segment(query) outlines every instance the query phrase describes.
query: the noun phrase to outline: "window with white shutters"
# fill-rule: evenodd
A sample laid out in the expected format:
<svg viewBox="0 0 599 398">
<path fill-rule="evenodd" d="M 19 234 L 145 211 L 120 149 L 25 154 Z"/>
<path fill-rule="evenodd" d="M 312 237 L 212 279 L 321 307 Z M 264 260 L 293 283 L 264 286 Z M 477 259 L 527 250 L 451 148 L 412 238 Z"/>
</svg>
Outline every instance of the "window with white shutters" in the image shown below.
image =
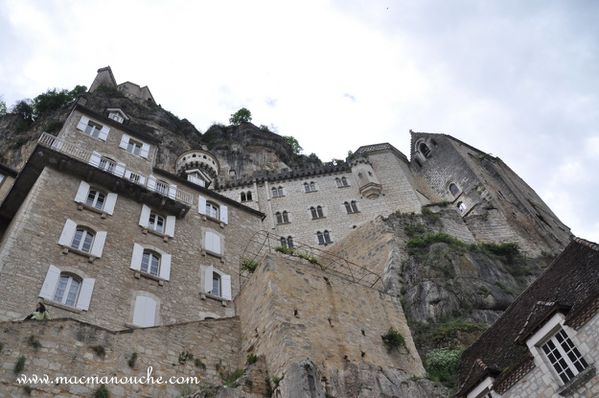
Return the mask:
<svg viewBox="0 0 599 398">
<path fill-rule="evenodd" d="M 76 253 L 88 255 L 93 258 L 101 258 L 107 235 L 107 231 L 97 231 L 87 226 L 79 225 L 74 221 L 67 218 L 58 242 L 62 246 L 68 248 Z"/>
<path fill-rule="evenodd" d="M 145 294 L 138 294 L 135 299 L 133 315 L 133 325 L 139 327 L 148 327 L 155 326 L 157 323 L 159 303 L 156 299 Z"/>
<path fill-rule="evenodd" d="M 113 214 L 118 195 L 100 188 L 92 186 L 85 181 L 81 181 L 75 196 L 75 202 L 93 210 L 111 215 Z"/>
<path fill-rule="evenodd" d="M 134 155 L 139 156 L 146 159 L 148 158 L 150 149 L 150 145 L 139 140 L 133 138 L 127 134 L 122 134 L 120 143 L 119 147 Z"/>
<path fill-rule="evenodd" d="M 232 300 L 232 291 L 231 276 L 219 270 L 212 266 L 200 266 L 203 282 L 203 292 L 212 296 L 218 297 L 219 299 Z"/>
<path fill-rule="evenodd" d="M 138 224 L 148 231 L 156 234 L 170 237 L 174 237 L 176 217 L 174 216 L 166 216 L 155 211 L 145 204 L 142 207 Z"/>
<path fill-rule="evenodd" d="M 146 275 L 153 279 L 170 280 L 171 266 L 171 255 L 154 247 L 147 247 L 137 243 L 134 243 L 130 265 L 130 269 L 140 272 L 140 275 Z"/>
<path fill-rule="evenodd" d="M 207 252 L 214 255 L 218 256 L 222 256 L 222 239 L 220 235 L 215 232 L 209 230 L 205 231 L 204 238 L 204 247 Z"/>
<path fill-rule="evenodd" d="M 50 303 L 55 303 L 74 308 L 87 311 L 89 308 L 96 279 L 83 277 L 73 272 L 64 271 L 55 265 L 50 265 L 41 289 L 39 296 Z"/>
</svg>

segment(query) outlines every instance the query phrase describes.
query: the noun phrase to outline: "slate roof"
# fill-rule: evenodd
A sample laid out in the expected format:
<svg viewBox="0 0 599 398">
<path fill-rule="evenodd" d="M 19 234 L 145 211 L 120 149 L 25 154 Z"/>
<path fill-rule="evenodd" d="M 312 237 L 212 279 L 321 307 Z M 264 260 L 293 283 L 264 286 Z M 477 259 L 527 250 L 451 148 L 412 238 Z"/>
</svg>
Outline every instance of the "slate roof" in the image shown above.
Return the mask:
<svg viewBox="0 0 599 398">
<path fill-rule="evenodd" d="M 463 397 L 488 375 L 497 377 L 494 384 L 496 390 L 501 393 L 507 390 L 533 367 L 532 356 L 526 345 L 526 339 L 543 325 L 544 321 L 558 311 L 566 314 L 566 324 L 576 328 L 585 323 L 597 310 L 599 299 L 599 245 L 579 238 L 574 238 L 571 242 L 536 281 L 531 284 L 506 310 L 502 315 L 477 341 L 464 352 L 459 371 L 459 392 L 455 395 Z"/>
</svg>

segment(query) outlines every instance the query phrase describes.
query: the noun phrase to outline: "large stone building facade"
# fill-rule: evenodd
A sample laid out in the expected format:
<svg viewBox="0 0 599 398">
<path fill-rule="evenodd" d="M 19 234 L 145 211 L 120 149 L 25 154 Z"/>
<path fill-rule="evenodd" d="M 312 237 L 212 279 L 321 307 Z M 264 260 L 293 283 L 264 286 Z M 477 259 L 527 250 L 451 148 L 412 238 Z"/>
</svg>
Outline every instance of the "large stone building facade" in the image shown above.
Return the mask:
<svg viewBox="0 0 599 398">
<path fill-rule="evenodd" d="M 414 345 L 396 289 L 387 282 L 387 258 L 366 257 L 362 266 L 337 258 L 329 248 L 375 218 L 393 213 L 419 213 L 440 207 L 452 207 L 458 216 L 449 228 L 470 242 L 516 242 L 529 254 L 558 253 L 571 234 L 529 186 L 499 160 L 445 134 L 413 133 L 410 159 L 388 143 L 360 147 L 346 160 L 319 166 L 291 169 L 281 153 L 289 149 L 272 132 L 254 140 L 248 159 L 242 160 L 231 147 L 228 152 L 201 144 L 186 148 L 172 143 L 179 132 L 173 124 L 161 123 L 151 110 L 161 110 L 148 89 L 129 82 L 117 85 L 110 68 L 101 68 L 88 93 L 71 106 L 67 119 L 55 135 L 43 133 L 27 159 L 15 169 L 0 167 L 0 316 L 5 332 L 0 337 L 6 359 L 0 375 L 1 386 L 16 394 L 20 387 L 11 374 L 15 362 L 25 354 L 33 356 L 26 371 L 82 374 L 91 369 L 131 373 L 126 358 L 139 353 L 141 363 L 154 365 L 161 374 L 200 374 L 206 383 L 217 384 L 236 368 L 246 369 L 241 396 L 262 396 L 268 388 L 263 378 L 276 379 L 273 387 L 282 396 L 427 396 L 443 394 L 424 379 L 423 364 Z M 181 392 L 173 387 L 126 386 L 111 390 L 117 396 L 175 396 Z M 19 321 L 31 312 L 37 300 L 44 300 L 52 316 L 47 328 Z M 95 387 L 52 386 L 36 386 L 40 394 L 89 395 Z M 391 328 L 399 330 L 405 341 L 402 350 L 386 350 L 380 339 Z M 181 354 L 194 352 L 198 368 L 182 366 Z M 39 340 L 43 352 L 22 346 L 29 336 Z M 299 256 L 274 250 L 277 246 L 300 248 Z M 91 352 L 100 345 L 107 354 L 99 359 Z M 250 355 L 259 358 L 256 366 L 245 361 Z M 254 125 L 239 126 L 256 134 Z M 353 257 L 345 244 L 344 257 Z"/>
</svg>

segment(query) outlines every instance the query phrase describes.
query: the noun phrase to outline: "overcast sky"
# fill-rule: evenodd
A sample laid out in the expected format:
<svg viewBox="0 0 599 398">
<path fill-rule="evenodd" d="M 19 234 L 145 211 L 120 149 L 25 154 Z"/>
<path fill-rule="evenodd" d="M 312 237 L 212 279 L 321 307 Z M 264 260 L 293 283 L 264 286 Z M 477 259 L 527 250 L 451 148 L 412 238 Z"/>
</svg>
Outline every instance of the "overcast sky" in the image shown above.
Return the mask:
<svg viewBox="0 0 599 398">
<path fill-rule="evenodd" d="M 71 88 L 78 84 L 90 85 L 98 68 L 110 65 L 118 82 L 130 81 L 149 86 L 157 102 L 180 117 L 189 119 L 202 132 L 214 122 L 227 122 L 230 115 L 242 106 L 251 110 L 254 124 L 273 126 L 279 134 L 296 136 L 307 154 L 314 152 L 322 159 L 341 158 L 362 145 L 388 141 L 409 156 L 409 129 L 452 135 L 502 159 L 526 180 L 578 236 L 599 242 L 599 42 L 599 1 L 485 1 L 266 1 L 49 1 L 0 1 L 0 94 L 9 106 L 20 98 L 33 97 L 49 88 Z"/>
</svg>

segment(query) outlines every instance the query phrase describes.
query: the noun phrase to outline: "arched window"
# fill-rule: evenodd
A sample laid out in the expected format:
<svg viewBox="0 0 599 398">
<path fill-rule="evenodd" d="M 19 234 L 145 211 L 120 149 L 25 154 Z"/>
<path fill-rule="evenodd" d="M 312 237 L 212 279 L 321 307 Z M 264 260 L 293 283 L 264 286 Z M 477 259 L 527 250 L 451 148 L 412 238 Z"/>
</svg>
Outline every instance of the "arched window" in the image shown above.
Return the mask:
<svg viewBox="0 0 599 398">
<path fill-rule="evenodd" d="M 430 148 L 423 142 L 421 143 L 420 143 L 418 147 L 419 151 L 423 154 L 424 157 L 429 158 L 430 156 Z"/>
<path fill-rule="evenodd" d="M 308 193 L 310 192 L 310 187 L 309 183 L 306 182 L 302 185 L 304 185 L 305 192 Z"/>
<path fill-rule="evenodd" d="M 335 178 L 335 181 L 337 185 L 337 187 L 341 187 L 343 186 L 340 178 Z"/>
<path fill-rule="evenodd" d="M 312 219 L 317 219 L 318 217 L 317 212 L 315 207 L 310 207 L 310 209 L 309 209 L 311 213 Z"/>
<path fill-rule="evenodd" d="M 320 245 L 324 245 L 325 243 L 324 237 L 322 233 L 319 230 L 316 234 L 319 246 Z"/>
<path fill-rule="evenodd" d="M 288 211 L 287 213 L 287 211 L 283 211 L 282 216 L 283 223 L 289 223 Z"/>
<path fill-rule="evenodd" d="M 326 245 L 327 244 L 332 243 L 330 236 L 330 234 L 328 230 L 325 230 L 323 234 L 324 240 Z"/>
<path fill-rule="evenodd" d="M 287 247 L 287 241 L 285 237 L 280 237 L 280 241 L 281 247 Z"/>
<path fill-rule="evenodd" d="M 458 202 L 456 206 L 460 213 L 464 213 L 466 209 L 466 205 L 462 202 Z"/>
<path fill-rule="evenodd" d="M 279 197 L 283 197 L 284 195 L 283 187 L 281 186 L 279 186 L 277 190 L 278 191 L 278 195 Z"/>
<path fill-rule="evenodd" d="M 90 188 L 90 189 L 87 196 L 85 204 L 88 206 L 98 208 L 96 209 L 103 210 L 106 197 L 106 193 L 95 188 Z"/>
<path fill-rule="evenodd" d="M 71 248 L 86 253 L 90 253 L 95 235 L 94 231 L 86 227 L 78 226 L 76 229 L 71 245 Z"/>
<path fill-rule="evenodd" d="M 247 198 L 246 200 L 246 194 L 245 192 L 241 192 L 241 202 L 246 202 Z"/>
<path fill-rule="evenodd" d="M 310 182 L 310 190 L 311 192 L 315 192 L 316 190 L 316 186 L 314 182 Z"/>
<path fill-rule="evenodd" d="M 213 270 L 212 277 L 212 289 L 211 294 L 215 295 L 220 297 L 221 295 L 222 290 L 221 279 L 221 275 Z"/>
<path fill-rule="evenodd" d="M 143 253 L 140 271 L 155 276 L 159 276 L 160 272 L 160 266 L 161 258 L 160 254 L 151 250 L 143 250 Z"/>
<path fill-rule="evenodd" d="M 165 229 L 165 218 L 162 216 L 152 211 L 150 214 L 148 221 L 148 228 L 159 233 L 164 233 Z"/>
<path fill-rule="evenodd" d="M 449 188 L 450 193 L 455 197 L 457 197 L 459 193 L 459 189 L 455 183 L 450 183 Z"/>
<path fill-rule="evenodd" d="M 346 177 L 342 177 L 341 180 L 342 186 L 345 187 L 349 186 L 347 180 L 347 178 Z"/>
<path fill-rule="evenodd" d="M 356 213 L 359 212 L 357 205 L 357 203 L 354 199 L 354 201 L 351 201 L 351 207 L 352 213 Z"/>
<path fill-rule="evenodd" d="M 274 198 L 278 197 L 278 191 L 276 187 L 272 187 L 271 189 L 272 197 Z"/>
<path fill-rule="evenodd" d="M 276 223 L 278 224 L 282 224 L 283 222 L 283 218 L 281 212 L 276 212 L 275 215 L 276 219 Z"/>
<path fill-rule="evenodd" d="M 323 208 L 321 206 L 317 206 L 316 210 L 317 212 L 318 217 L 316 218 L 322 218 L 324 217 L 323 212 Z"/>
<path fill-rule="evenodd" d="M 218 220 L 219 218 L 219 206 L 216 204 L 212 202 L 206 202 L 206 215 L 210 217 Z"/>
<path fill-rule="evenodd" d="M 53 301 L 70 306 L 75 306 L 78 298 L 82 282 L 82 279 L 76 275 L 69 273 L 61 273 L 58 282 L 54 296 Z"/>
<path fill-rule="evenodd" d="M 251 201 L 253 200 L 252 197 L 252 192 L 250 191 L 249 190 L 246 194 L 246 199 L 247 201 Z"/>
<path fill-rule="evenodd" d="M 345 204 L 344 205 L 346 210 L 348 214 L 352 213 L 352 209 L 351 208 L 350 203 L 348 203 L 347 201 L 343 203 Z"/>
<path fill-rule="evenodd" d="M 288 236 L 287 239 L 287 247 L 292 248 L 294 247 L 294 244 L 292 236 Z"/>
</svg>

